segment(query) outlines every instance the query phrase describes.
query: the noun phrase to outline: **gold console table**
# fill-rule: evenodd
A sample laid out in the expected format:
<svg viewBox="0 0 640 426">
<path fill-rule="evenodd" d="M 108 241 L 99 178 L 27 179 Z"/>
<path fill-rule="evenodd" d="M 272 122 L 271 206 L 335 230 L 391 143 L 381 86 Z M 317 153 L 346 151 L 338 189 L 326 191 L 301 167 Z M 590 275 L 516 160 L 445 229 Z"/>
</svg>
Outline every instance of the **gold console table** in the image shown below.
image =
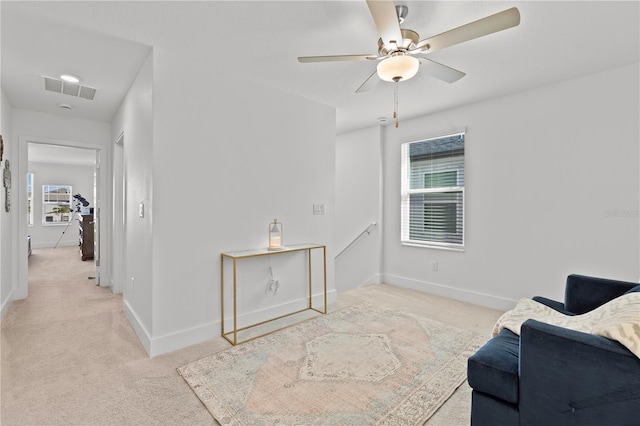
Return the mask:
<svg viewBox="0 0 640 426">
<path fill-rule="evenodd" d="M 306 311 L 313 311 L 323 314 L 327 314 L 327 290 L 326 267 L 326 246 L 314 244 L 300 244 L 287 246 L 279 250 L 273 250 L 263 249 L 229 252 L 221 253 L 221 335 L 229 342 L 234 345 L 258 338 L 290 326 L 291 324 L 268 332 L 239 341 L 238 338 L 238 332 L 252 328 Z M 264 256 L 273 256 L 286 254 L 301 251 L 307 251 L 308 275 L 308 289 L 309 295 L 308 306 L 303 309 L 273 318 L 240 328 L 238 328 L 237 315 L 237 269 L 239 260 Z M 322 310 L 318 309 L 313 306 L 312 277 L 312 250 L 322 250 L 323 266 L 323 288 L 324 306 Z M 224 275 L 225 259 L 232 260 L 233 276 L 233 330 L 225 332 L 225 306 L 224 290 L 225 284 Z"/>
</svg>

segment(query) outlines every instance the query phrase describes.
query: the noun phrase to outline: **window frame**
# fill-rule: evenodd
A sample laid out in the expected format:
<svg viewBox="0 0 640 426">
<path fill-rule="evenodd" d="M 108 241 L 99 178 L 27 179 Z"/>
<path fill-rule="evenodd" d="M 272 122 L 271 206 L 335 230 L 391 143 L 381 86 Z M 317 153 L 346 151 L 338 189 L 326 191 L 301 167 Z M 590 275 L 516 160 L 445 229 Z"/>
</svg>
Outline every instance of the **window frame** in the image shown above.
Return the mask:
<svg viewBox="0 0 640 426">
<path fill-rule="evenodd" d="M 465 248 L 466 214 L 465 179 L 464 173 L 466 158 L 464 150 L 464 143 L 466 139 L 466 132 L 463 131 L 407 142 L 401 144 L 401 161 L 400 222 L 400 241 L 402 246 L 408 246 L 457 251 L 463 252 Z M 462 170 L 462 178 L 456 176 L 456 186 L 426 188 L 427 174 L 423 176 L 425 188 L 411 189 L 411 163 L 410 146 L 414 144 L 449 138 L 462 135 L 463 141 L 461 168 L 455 171 Z M 416 194 L 460 194 L 460 201 L 453 201 L 451 203 L 460 204 L 460 213 L 461 217 L 460 224 L 460 242 L 445 242 L 433 240 L 411 239 L 411 196 Z M 434 170 L 431 174 L 447 173 L 453 170 Z M 445 158 L 454 158 L 459 155 L 445 156 Z"/>
<path fill-rule="evenodd" d="M 73 191 L 72 185 L 46 184 L 42 184 L 42 226 L 54 226 L 67 225 L 72 220 L 74 212 L 73 209 Z M 58 200 L 54 202 L 45 200 L 45 194 L 51 193 L 51 189 L 45 189 L 47 188 L 68 188 L 68 202 Z M 69 212 L 55 213 L 60 215 L 60 221 L 56 221 L 46 222 L 47 214 L 46 210 L 48 206 L 68 206 Z M 62 220 L 65 214 L 69 215 L 66 221 Z"/>
</svg>

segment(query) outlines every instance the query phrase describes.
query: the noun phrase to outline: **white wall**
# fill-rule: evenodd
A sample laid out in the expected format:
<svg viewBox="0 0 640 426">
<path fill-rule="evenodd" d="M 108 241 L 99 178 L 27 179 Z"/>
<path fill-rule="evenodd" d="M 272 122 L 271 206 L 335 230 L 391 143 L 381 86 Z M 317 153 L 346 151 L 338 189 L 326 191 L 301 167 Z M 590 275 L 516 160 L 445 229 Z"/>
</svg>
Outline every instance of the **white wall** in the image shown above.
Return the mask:
<svg viewBox="0 0 640 426">
<path fill-rule="evenodd" d="M 94 174 L 94 167 L 64 164 L 55 164 L 35 162 L 28 162 L 28 171 L 34 174 L 33 187 L 33 199 L 34 225 L 28 227 L 28 232 L 31 237 L 32 248 L 53 248 L 59 240 L 58 246 L 78 246 L 78 215 L 74 216 L 73 222 L 67 227 L 67 223 L 52 225 L 43 225 L 42 210 L 42 185 L 48 184 L 59 185 L 72 185 L 72 194 L 80 194 L 88 200 L 93 208 Z"/>
<path fill-rule="evenodd" d="M 32 142 L 64 145 L 68 146 L 101 150 L 102 154 L 101 158 L 103 166 L 100 170 L 100 194 L 108 199 L 111 189 L 111 185 L 107 178 L 107 171 L 110 165 L 110 154 L 106 149 L 110 140 L 110 127 L 108 123 L 67 117 L 63 115 L 50 114 L 15 108 L 12 111 L 12 135 L 18 149 L 17 163 L 15 168 L 17 177 L 14 181 L 14 192 L 26 194 L 26 177 L 28 170 L 28 144 Z M 28 231 L 26 223 L 27 215 L 26 197 L 16 198 L 14 205 L 16 209 L 17 221 L 14 229 L 18 230 L 16 251 L 19 255 L 17 271 L 17 287 L 15 293 L 15 298 L 24 298 L 28 295 L 27 280 L 27 248 L 26 238 Z M 108 272 L 110 268 L 106 248 L 110 246 L 111 224 L 111 212 L 106 208 L 102 213 L 102 218 L 100 232 L 102 237 L 100 246 L 102 255 L 101 262 L 100 285 L 106 285 L 109 281 Z"/>
<path fill-rule="evenodd" d="M 333 236 L 335 109 L 282 92 L 264 88 L 247 81 L 219 75 L 219 70 L 203 68 L 201 64 L 190 64 L 157 46 L 138 76 L 112 125 L 112 140 L 124 132 L 124 150 L 121 166 L 126 188 L 124 241 L 126 256 L 123 267 L 125 312 L 149 354 L 153 356 L 218 336 L 220 332 L 220 252 L 265 247 L 267 243 L 267 225 L 275 217 L 283 223 L 285 244 L 312 242 L 327 245 L 327 274 L 330 297 L 335 298 Z M 298 301 L 300 289 L 304 290 L 305 277 L 297 274 L 300 270 L 289 263 L 303 262 L 304 258 L 294 256 L 285 261 L 271 260 L 274 270 L 283 285 L 277 296 L 265 296 L 263 291 L 245 291 L 241 300 L 242 316 L 255 316 L 280 309 Z M 263 259 L 248 265 L 241 282 L 244 289 L 266 284 L 268 263 Z M 326 214 L 318 217 L 312 214 L 313 203 L 324 203 Z M 119 147 L 114 147 L 114 172 L 118 169 Z M 138 216 L 140 202 L 145 206 L 144 219 Z M 189 79 L 184 79 L 184 69 L 190 69 Z M 118 185 L 118 177 L 114 177 L 114 186 Z"/>
<path fill-rule="evenodd" d="M 0 279 L 0 319 L 4 318 L 10 306 L 13 299 L 13 290 L 16 285 L 17 271 L 16 257 L 12 255 L 15 250 L 14 232 L 15 208 L 10 212 L 6 212 L 4 206 L 5 199 L 4 190 L 4 186 L 0 186 L 1 193 L 0 198 Z M 9 161 L 13 171 L 15 172 L 15 163 L 14 158 L 16 158 L 14 144 L 15 144 L 12 133 L 11 112 L 11 106 L 8 99 L 3 91 L 0 91 L 0 133 L 3 137 L 4 149 L 2 161 L 0 164 L 0 181 L 7 159 Z M 14 201 L 15 196 L 11 197 Z"/>
<path fill-rule="evenodd" d="M 384 277 L 386 282 L 505 309 L 510 308 L 517 299 L 538 294 L 562 300 L 565 277 L 572 272 L 633 281 L 639 277 L 639 127 L 639 68 L 636 64 L 403 122 L 398 129 L 391 127 L 385 129 L 384 173 L 385 177 Z M 465 127 L 467 131 L 465 146 L 466 164 L 465 253 L 400 246 L 400 143 L 437 135 Z M 439 271 L 431 271 L 431 261 L 439 261 Z"/>
<path fill-rule="evenodd" d="M 267 224 L 275 218 L 284 224 L 284 244 L 309 243 L 327 244 L 327 274 L 330 296 L 335 298 L 333 226 L 334 186 L 335 109 L 324 105 L 231 76 L 221 75 L 220 70 L 186 62 L 158 48 L 154 53 L 154 89 L 153 203 L 148 207 L 153 220 L 153 338 L 150 354 L 157 354 L 220 335 L 220 252 L 267 247 Z M 291 282 L 272 301 L 275 306 L 294 302 L 298 290 L 305 285 L 304 277 L 287 276 L 274 268 L 282 282 Z M 241 285 L 267 285 L 267 264 L 258 262 L 254 267 L 262 270 L 262 282 L 245 282 Z M 324 203 L 326 215 L 313 215 L 313 203 Z M 244 301 L 247 311 L 256 310 L 263 300 Z M 190 70 L 188 79 L 184 79 L 184 69 Z"/>
<path fill-rule="evenodd" d="M 152 228 L 153 143 L 153 53 L 151 53 L 140 70 L 112 124 L 111 148 L 114 154 L 114 194 L 122 196 L 121 190 L 115 189 L 124 183 L 124 205 L 113 202 L 120 209 L 124 208 L 124 226 L 120 219 L 114 220 L 113 273 L 114 280 L 113 287 L 123 291 L 124 297 L 125 312 L 145 347 L 149 350 L 150 340 L 153 336 L 152 311 L 154 294 L 152 268 Z M 138 211 L 140 201 L 145 204 L 145 218 L 139 218 Z M 125 142 L 123 147 L 115 146 L 115 141 L 123 133 Z M 114 214 L 121 218 L 122 211 L 116 211 L 114 206 Z M 132 286 L 130 279 L 132 276 L 135 280 Z"/>
<path fill-rule="evenodd" d="M 365 284 L 379 283 L 381 271 L 382 224 L 381 211 L 381 179 L 382 161 L 380 140 L 382 132 L 378 126 L 343 134 L 337 137 L 336 144 L 335 202 L 334 233 L 337 254 L 345 248 L 372 223 L 377 224 L 366 233 L 336 259 L 336 289 L 340 292 L 355 288 Z"/>
</svg>

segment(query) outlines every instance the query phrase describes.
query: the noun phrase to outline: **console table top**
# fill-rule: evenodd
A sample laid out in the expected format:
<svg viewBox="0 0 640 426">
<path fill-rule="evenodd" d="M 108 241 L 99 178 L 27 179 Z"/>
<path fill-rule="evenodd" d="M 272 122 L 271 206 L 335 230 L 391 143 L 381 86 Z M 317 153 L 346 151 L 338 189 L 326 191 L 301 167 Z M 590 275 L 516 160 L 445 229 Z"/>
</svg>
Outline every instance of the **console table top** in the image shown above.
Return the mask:
<svg viewBox="0 0 640 426">
<path fill-rule="evenodd" d="M 238 259 L 243 258 L 287 253 L 298 251 L 304 251 L 314 249 L 325 248 L 325 246 L 320 244 L 305 243 L 301 244 L 287 245 L 277 250 L 270 250 L 266 248 L 253 249 L 236 251 L 224 252 L 220 256 Z"/>
</svg>

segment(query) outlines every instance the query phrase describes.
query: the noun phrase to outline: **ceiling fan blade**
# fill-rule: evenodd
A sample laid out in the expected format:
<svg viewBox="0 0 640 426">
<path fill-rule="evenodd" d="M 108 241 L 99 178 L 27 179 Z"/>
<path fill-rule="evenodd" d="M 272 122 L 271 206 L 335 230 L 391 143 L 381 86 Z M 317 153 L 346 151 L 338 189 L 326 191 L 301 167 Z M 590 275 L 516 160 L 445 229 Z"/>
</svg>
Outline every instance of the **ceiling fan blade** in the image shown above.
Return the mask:
<svg viewBox="0 0 640 426">
<path fill-rule="evenodd" d="M 365 60 L 377 60 L 377 55 L 368 54 L 370 55 L 343 55 L 321 56 L 310 56 L 298 57 L 298 61 L 301 63 L 320 62 L 350 61 Z"/>
<path fill-rule="evenodd" d="M 356 91 L 356 93 L 361 93 L 370 90 L 380 82 L 380 80 L 377 74 L 377 70 L 375 70 L 361 85 Z"/>
<path fill-rule="evenodd" d="M 457 81 L 466 75 L 465 73 L 455 69 L 442 64 L 423 57 L 418 57 L 421 63 L 419 72 L 422 72 L 430 76 L 441 80 L 449 83 L 453 83 Z"/>
<path fill-rule="evenodd" d="M 514 7 L 478 20 L 421 41 L 417 44 L 415 49 L 412 49 L 412 53 L 421 51 L 430 52 L 436 51 L 451 46 L 500 31 L 519 25 L 520 21 L 520 16 L 518 8 Z"/>
<path fill-rule="evenodd" d="M 398 16 L 393 1 L 389 0 L 367 0 L 367 4 L 371 13 L 381 38 L 384 44 L 387 49 L 393 49 L 402 42 L 403 39 L 398 20 Z"/>
</svg>

